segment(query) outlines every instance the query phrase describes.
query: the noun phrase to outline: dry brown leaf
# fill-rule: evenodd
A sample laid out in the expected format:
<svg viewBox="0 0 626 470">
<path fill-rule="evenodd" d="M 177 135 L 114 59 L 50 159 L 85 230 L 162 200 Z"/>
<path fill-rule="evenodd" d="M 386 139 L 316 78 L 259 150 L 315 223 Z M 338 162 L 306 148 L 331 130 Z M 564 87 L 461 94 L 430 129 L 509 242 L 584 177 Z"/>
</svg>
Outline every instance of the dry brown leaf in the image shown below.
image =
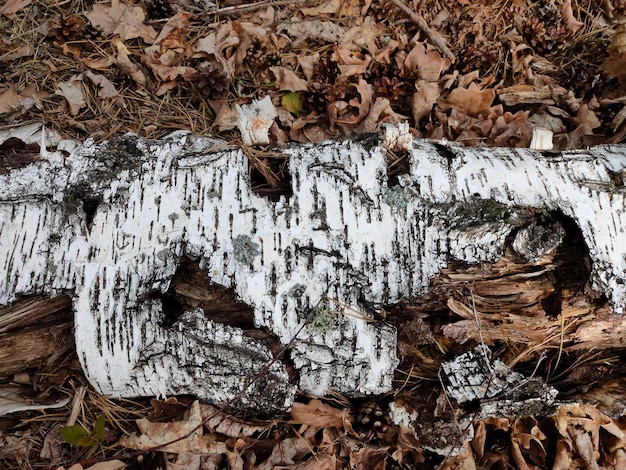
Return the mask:
<svg viewBox="0 0 626 470">
<path fill-rule="evenodd" d="M 346 30 L 335 22 L 333 21 L 322 20 L 300 21 L 293 19 L 286 24 L 286 32 L 290 37 L 295 38 L 293 46 L 294 48 L 303 43 L 312 39 L 316 41 L 325 42 L 332 44 L 340 41 Z"/>
<path fill-rule="evenodd" d="M 599 470 L 597 462 L 598 455 L 596 454 L 597 448 L 587 430 L 577 427 L 570 428 L 570 433 L 573 439 L 575 450 L 583 459 L 588 469 Z"/>
<path fill-rule="evenodd" d="M 361 67 L 364 72 L 372 61 L 371 55 L 363 55 L 360 51 L 356 51 L 349 48 L 344 44 L 336 45 L 333 54 L 333 59 L 341 66 L 357 66 Z"/>
<path fill-rule="evenodd" d="M 169 81 L 163 82 L 161 84 L 155 93 L 157 97 L 158 96 L 162 96 L 168 92 L 174 89 L 178 86 L 178 84 L 174 79 L 173 81 Z"/>
<path fill-rule="evenodd" d="M 213 125 L 221 132 L 234 129 L 237 127 L 238 119 L 238 115 L 236 110 L 234 104 L 223 101 L 210 101 L 209 104 L 214 111 L 216 115 Z"/>
<path fill-rule="evenodd" d="M 93 60 L 89 58 L 81 58 L 81 62 L 86 66 L 94 70 L 107 70 L 116 62 L 115 57 L 107 55 L 108 56 L 98 58 Z"/>
<path fill-rule="evenodd" d="M 489 136 L 495 146 L 504 147 L 522 147 L 527 148 L 530 144 L 533 133 L 532 127 L 528 121 L 528 111 L 519 111 L 514 114 L 507 111 L 497 117 L 490 116 L 491 120 L 495 117 Z M 501 107 L 498 107 L 501 113 Z"/>
<path fill-rule="evenodd" d="M 15 60 L 22 57 L 26 57 L 32 55 L 32 50 L 30 44 L 22 44 L 15 46 L 0 39 L 1 43 L 5 45 L 2 49 L 10 50 L 11 51 L 1 54 L 0 55 L 0 63 L 7 63 Z"/>
<path fill-rule="evenodd" d="M 297 76 L 295 72 L 284 67 L 278 66 L 274 66 L 269 68 L 275 76 L 279 85 L 279 89 L 285 91 L 308 91 L 307 81 Z"/>
<path fill-rule="evenodd" d="M 559 437 L 556 443 L 555 458 L 553 463 L 552 470 L 569 470 L 571 465 L 572 457 L 572 448 L 569 440 Z"/>
<path fill-rule="evenodd" d="M 186 66 L 169 66 L 153 62 L 149 62 L 148 65 L 158 80 L 163 81 L 173 81 L 180 77 L 185 81 L 190 81 L 196 79 L 198 74 L 195 68 Z"/>
<path fill-rule="evenodd" d="M 18 93 L 16 85 L 11 85 L 9 88 L 0 93 L 0 114 L 8 113 L 12 112 L 15 108 L 19 106 L 21 102 L 21 98 Z"/>
<path fill-rule="evenodd" d="M 300 68 L 308 81 L 312 80 L 314 75 L 315 66 L 319 61 L 321 55 L 317 52 L 309 55 L 299 55 L 297 59 Z"/>
<path fill-rule="evenodd" d="M 213 32 L 197 41 L 194 47 L 194 57 L 202 57 L 206 55 L 213 55 L 222 66 L 229 78 L 233 78 L 236 73 L 242 65 L 250 48 L 254 41 L 262 41 L 265 37 L 267 33 L 266 29 L 247 22 L 229 22 L 221 25 Z"/>
<path fill-rule="evenodd" d="M 146 450 L 158 447 L 161 451 L 175 453 L 228 453 L 226 443 L 216 441 L 210 436 L 204 436 L 200 406 L 198 400 L 190 406 L 187 418 L 181 421 L 162 423 L 153 423 L 143 418 L 136 421 L 138 427 L 141 434 L 123 437 L 119 442 L 121 446 L 137 450 Z"/>
<path fill-rule="evenodd" d="M 372 103 L 374 92 L 373 87 L 361 78 L 355 87 L 359 95 L 360 99 L 355 97 L 347 103 L 344 101 L 338 101 L 331 103 L 328 107 L 328 114 L 331 125 L 337 124 L 341 126 L 352 126 L 357 124 L 365 119 L 369 113 Z M 354 109 L 358 110 L 358 113 L 354 114 Z"/>
<path fill-rule="evenodd" d="M 440 95 L 439 87 L 437 83 L 426 81 L 428 80 L 418 80 L 416 83 L 417 92 L 412 95 L 411 110 L 416 128 L 423 119 L 430 115 L 433 106 L 437 101 Z"/>
<path fill-rule="evenodd" d="M 236 417 L 227 414 L 210 405 L 204 404 L 200 405 L 203 420 L 205 427 L 213 432 L 223 434 L 229 437 L 249 437 L 268 428 L 269 424 L 256 424 L 250 423 Z"/>
<path fill-rule="evenodd" d="M 481 90 L 475 83 L 471 83 L 468 88 L 455 88 L 447 97 L 438 99 L 438 104 L 444 112 L 454 108 L 463 114 L 474 117 L 487 113 L 495 97 L 495 91 L 492 89 Z"/>
<path fill-rule="evenodd" d="M 327 2 L 314 7 L 308 8 L 301 8 L 300 10 L 304 15 L 309 16 L 317 16 L 325 14 L 334 14 L 338 12 L 341 7 L 341 0 L 330 0 Z"/>
<path fill-rule="evenodd" d="M 416 76 L 419 79 L 430 81 L 437 81 L 442 73 L 450 67 L 451 63 L 447 58 L 442 58 L 440 54 L 436 51 L 431 51 L 427 52 L 425 47 L 422 43 L 418 42 L 408 54 L 404 62 L 405 76 L 410 77 Z"/>
<path fill-rule="evenodd" d="M 117 0 L 112 0 L 110 6 L 100 3 L 94 4 L 93 9 L 85 14 L 88 19 L 93 26 L 100 29 L 106 35 L 117 35 L 123 41 L 139 37 L 143 38 L 146 43 L 150 44 L 156 39 L 157 34 L 153 27 L 148 25 L 144 24 L 145 16 L 144 10 L 138 6 L 128 5 Z"/>
<path fill-rule="evenodd" d="M 256 467 L 257 470 L 270 470 L 287 465 L 294 465 L 296 461 L 300 461 L 306 455 L 312 452 L 314 446 L 313 442 L 317 429 L 315 428 L 309 428 L 301 435 L 296 435 L 295 437 L 287 438 L 277 442 L 274 446 L 270 457 L 261 464 Z"/>
<path fill-rule="evenodd" d="M 84 73 L 98 88 L 98 97 L 104 99 L 113 97 L 118 95 L 118 92 L 112 82 L 102 75 L 96 74 L 88 70 Z"/>
<path fill-rule="evenodd" d="M 344 421 L 352 421 L 352 417 L 346 409 L 341 409 L 335 408 L 317 399 L 313 399 L 306 404 L 295 402 L 290 412 L 292 418 L 291 423 L 300 424 L 305 424 L 317 428 L 335 427 L 342 428 Z"/>
<path fill-rule="evenodd" d="M 154 44 L 159 44 L 162 49 L 167 49 L 180 48 L 184 47 L 184 40 L 189 32 L 189 19 L 191 15 L 188 13 L 180 11 L 167 21 L 154 42 Z"/>
<path fill-rule="evenodd" d="M 117 48 L 118 54 L 116 58 L 116 62 L 120 69 L 126 73 L 137 83 L 143 87 L 147 81 L 144 74 L 138 66 L 130 60 L 129 56 L 130 52 L 124 44 L 118 37 L 114 37 L 112 40 L 113 45 Z"/>
<path fill-rule="evenodd" d="M 32 0 L 7 0 L 0 8 L 0 15 L 3 15 L 12 20 L 16 19 L 17 17 L 16 13 L 18 12 L 30 4 Z"/>
<path fill-rule="evenodd" d="M 342 37 L 341 43 L 343 47 L 355 51 L 367 51 L 368 54 L 376 55 L 379 50 L 378 42 L 385 32 L 385 27 L 381 24 L 376 22 L 369 16 L 364 19 L 363 24 L 353 27 L 346 32 Z"/>
<path fill-rule="evenodd" d="M 73 76 L 65 82 L 60 82 L 56 91 L 55 89 L 55 94 L 63 96 L 66 100 L 69 106 L 71 115 L 76 116 L 82 107 L 86 106 L 85 96 L 83 88 L 83 74 L 78 74 Z"/>
<path fill-rule="evenodd" d="M 371 107 L 367 116 L 359 126 L 355 129 L 356 133 L 373 133 L 379 131 L 382 123 L 388 123 L 397 124 L 408 120 L 407 117 L 394 112 L 388 99 L 381 97 L 377 97 L 375 101 Z"/>
<path fill-rule="evenodd" d="M 620 23 L 611 37 L 608 49 L 608 56 L 601 65 L 601 70 L 605 71 L 609 76 L 618 78 L 623 85 L 626 81 L 626 24 Z"/>
<path fill-rule="evenodd" d="M 387 449 L 373 449 L 365 446 L 350 453 L 350 468 L 374 470 L 383 470 L 386 468 L 387 454 Z"/>
<path fill-rule="evenodd" d="M 576 19 L 574 16 L 571 3 L 571 0 L 564 0 L 560 7 L 562 17 L 568 30 L 569 30 L 572 35 L 576 34 L 584 24 Z"/>
</svg>

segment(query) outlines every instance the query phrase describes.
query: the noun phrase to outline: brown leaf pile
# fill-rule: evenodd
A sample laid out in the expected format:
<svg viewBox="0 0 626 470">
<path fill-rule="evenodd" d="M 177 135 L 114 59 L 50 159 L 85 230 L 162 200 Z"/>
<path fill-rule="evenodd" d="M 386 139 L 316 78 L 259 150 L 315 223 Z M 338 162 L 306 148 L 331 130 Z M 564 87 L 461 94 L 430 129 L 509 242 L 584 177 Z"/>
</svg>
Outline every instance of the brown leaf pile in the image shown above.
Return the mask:
<svg viewBox="0 0 626 470">
<path fill-rule="evenodd" d="M 392 2 L 386 0 L 292 1 L 275 6 L 261 2 L 249 5 L 234 1 L 228 6 L 207 8 L 192 0 L 171 3 L 155 0 L 134 4 L 128 0 L 99 3 L 72 1 L 56 4 L 42 0 L 10 0 L 0 10 L 0 125 L 15 125 L 32 120 L 49 122 L 65 136 L 102 139 L 128 131 L 156 138 L 179 128 L 231 138 L 236 130 L 236 106 L 269 96 L 279 113 L 270 132 L 271 143 L 316 142 L 327 138 L 378 131 L 382 123 L 409 120 L 414 135 L 462 142 L 471 145 L 528 146 L 535 127 L 547 128 L 555 133 L 555 148 L 573 148 L 600 142 L 619 142 L 625 133 L 623 103 L 617 79 L 623 80 L 622 28 L 615 20 L 624 12 L 621 3 L 561 0 L 534 2 L 526 0 L 437 2 L 432 0 L 407 4 L 437 33 L 457 57 L 453 62 L 433 44 L 438 44 Z M 288 107 L 283 99 L 289 93 Z"/>
</svg>

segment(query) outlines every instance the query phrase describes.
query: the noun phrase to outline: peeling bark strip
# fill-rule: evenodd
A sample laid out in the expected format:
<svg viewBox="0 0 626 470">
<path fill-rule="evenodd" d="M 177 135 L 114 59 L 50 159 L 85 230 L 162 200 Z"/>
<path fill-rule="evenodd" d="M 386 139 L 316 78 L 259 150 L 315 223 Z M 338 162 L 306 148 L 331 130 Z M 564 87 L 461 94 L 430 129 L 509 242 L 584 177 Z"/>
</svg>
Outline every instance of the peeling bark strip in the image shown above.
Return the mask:
<svg viewBox="0 0 626 470">
<path fill-rule="evenodd" d="M 305 320 L 309 322 L 291 353 L 302 390 L 319 395 L 333 389 L 351 395 L 379 393 L 389 390 L 397 361 L 395 328 L 377 318 L 377 307 L 425 292 L 429 279 L 452 258 L 470 263 L 493 262 L 501 256 L 507 239 L 524 259 L 535 259 L 559 244 L 563 230 L 546 214 L 556 210 L 574 219 L 584 235 L 592 259 L 594 287 L 606 293 L 617 313 L 626 305 L 626 204 L 623 183 L 626 155 L 622 147 L 599 147 L 584 151 L 550 155 L 519 149 L 463 148 L 418 140 L 410 151 L 411 169 L 392 188 L 387 184 L 385 150 L 374 137 L 281 148 L 289 156 L 293 196 L 274 203 L 253 193 L 249 188 L 247 159 L 243 152 L 217 141 L 180 132 L 160 141 L 148 141 L 130 135 L 100 144 L 57 141 L 57 151 L 42 150 L 42 161 L 0 176 L 0 305 L 6 305 L 23 294 L 73 292 L 77 351 L 88 379 L 103 393 L 118 396 L 190 393 L 219 404 L 230 400 L 271 358 L 271 352 L 260 343 L 242 336 L 240 330 L 204 320 L 197 311 L 186 314 L 171 328 L 163 326 L 163 307 L 151 294 L 165 291 L 183 255 L 198 260 L 213 282 L 235 289 L 241 300 L 254 308 L 256 326 L 268 328 L 286 345 Z M 278 360 L 244 398 L 243 406 L 264 411 L 289 407 L 295 392 L 284 366 Z M 354 307 L 374 321 L 365 321 L 357 315 L 332 313 L 340 303 Z M 46 142 L 43 134 L 32 128 L 32 136 L 21 140 Z M 545 225 L 538 224 L 535 214 L 544 213 Z M 71 154 L 65 159 L 60 148 Z"/>
</svg>

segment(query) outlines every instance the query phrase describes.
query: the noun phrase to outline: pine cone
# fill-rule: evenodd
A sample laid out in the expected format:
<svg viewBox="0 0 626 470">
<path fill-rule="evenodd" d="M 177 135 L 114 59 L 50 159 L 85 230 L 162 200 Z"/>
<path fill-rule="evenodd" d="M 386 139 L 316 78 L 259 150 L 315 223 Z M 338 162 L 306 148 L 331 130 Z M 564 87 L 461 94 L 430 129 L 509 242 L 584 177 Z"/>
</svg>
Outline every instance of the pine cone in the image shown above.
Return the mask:
<svg viewBox="0 0 626 470">
<path fill-rule="evenodd" d="M 209 99 L 214 100 L 223 98 L 228 92 L 231 81 L 224 70 L 215 63 L 206 62 L 198 67 L 200 77 L 197 83 L 198 88 L 203 96 Z"/>
<path fill-rule="evenodd" d="M 353 427 L 358 434 L 358 437 L 368 442 L 383 442 L 387 443 L 392 442 L 395 433 L 395 429 L 390 419 L 389 414 L 382 409 L 375 400 L 367 400 L 358 408 L 356 420 Z"/>
<path fill-rule="evenodd" d="M 86 27 L 85 21 L 79 16 L 75 15 L 66 15 L 65 13 L 61 13 L 60 15 L 48 21 L 48 36 L 51 37 L 60 43 L 70 42 L 85 39 Z"/>
</svg>

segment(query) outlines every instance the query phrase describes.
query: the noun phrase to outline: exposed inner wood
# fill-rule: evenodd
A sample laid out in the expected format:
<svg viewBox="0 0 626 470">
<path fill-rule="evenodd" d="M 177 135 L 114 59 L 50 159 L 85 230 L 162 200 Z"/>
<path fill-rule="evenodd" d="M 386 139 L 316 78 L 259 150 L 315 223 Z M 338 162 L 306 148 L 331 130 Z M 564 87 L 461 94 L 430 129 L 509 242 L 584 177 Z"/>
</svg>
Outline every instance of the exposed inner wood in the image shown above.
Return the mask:
<svg viewBox="0 0 626 470">
<path fill-rule="evenodd" d="M 170 324 L 177 320 L 180 315 L 184 311 L 200 308 L 204 310 L 207 319 L 235 327 L 246 329 L 254 328 L 254 312 L 251 307 L 237 300 L 236 295 L 233 290 L 211 282 L 206 272 L 201 269 L 197 263 L 187 257 L 183 257 L 166 294 L 162 296 L 166 318 Z"/>
<path fill-rule="evenodd" d="M 65 354 L 74 349 L 74 338 L 72 330 L 73 320 L 73 314 L 71 308 L 71 299 L 66 295 L 61 295 L 53 298 L 46 298 L 42 296 L 31 297 L 18 301 L 14 305 L 0 309 L 0 379 L 8 377 L 13 374 L 53 364 L 63 358 Z"/>
</svg>

